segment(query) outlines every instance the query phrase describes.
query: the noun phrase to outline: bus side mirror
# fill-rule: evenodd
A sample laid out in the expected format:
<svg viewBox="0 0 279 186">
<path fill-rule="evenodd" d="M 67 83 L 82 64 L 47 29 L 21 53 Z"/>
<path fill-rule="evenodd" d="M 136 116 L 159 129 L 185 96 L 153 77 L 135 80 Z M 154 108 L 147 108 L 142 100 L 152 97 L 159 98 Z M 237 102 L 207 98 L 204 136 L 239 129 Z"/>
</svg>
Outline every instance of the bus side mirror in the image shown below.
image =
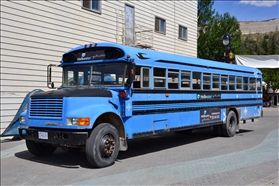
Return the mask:
<svg viewBox="0 0 279 186">
<path fill-rule="evenodd" d="M 51 89 L 55 89 L 54 82 L 53 83 L 51 79 L 52 75 L 51 73 L 52 69 L 52 66 L 56 66 L 58 65 L 50 64 L 47 66 L 47 87 Z"/>
<path fill-rule="evenodd" d="M 129 73 L 128 76 L 127 82 L 129 85 L 130 86 L 133 82 L 135 79 L 135 72 L 136 64 L 135 64 L 133 59 L 131 59 L 131 63 L 129 64 L 128 73 Z"/>
</svg>

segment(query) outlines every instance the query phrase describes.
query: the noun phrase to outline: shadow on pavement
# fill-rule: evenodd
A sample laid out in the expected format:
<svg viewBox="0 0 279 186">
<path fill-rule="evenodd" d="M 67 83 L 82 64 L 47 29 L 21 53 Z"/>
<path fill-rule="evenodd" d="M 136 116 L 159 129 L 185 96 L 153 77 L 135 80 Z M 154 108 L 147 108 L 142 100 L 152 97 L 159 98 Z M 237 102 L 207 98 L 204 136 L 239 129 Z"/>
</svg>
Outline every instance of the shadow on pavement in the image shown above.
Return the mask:
<svg viewBox="0 0 279 186">
<path fill-rule="evenodd" d="M 117 160 L 122 160 L 155 152 L 176 147 L 193 143 L 214 138 L 216 137 L 214 134 L 212 129 L 198 129 L 189 134 L 176 134 L 171 132 L 166 135 L 158 135 L 142 138 L 131 140 L 127 142 L 129 147 L 127 151 L 123 152 L 119 152 Z M 85 152 L 71 152 L 65 151 L 60 148 L 58 148 L 52 155 L 48 156 L 41 157 L 37 157 L 33 155 L 26 150 L 21 152 L 15 153 L 15 157 L 29 161 L 50 165 L 55 166 L 66 168 L 71 168 L 76 169 L 81 167 L 86 168 L 92 169 L 92 167 L 87 161 Z M 242 133 L 250 132 L 250 130 L 242 130 L 237 134 Z"/>
</svg>

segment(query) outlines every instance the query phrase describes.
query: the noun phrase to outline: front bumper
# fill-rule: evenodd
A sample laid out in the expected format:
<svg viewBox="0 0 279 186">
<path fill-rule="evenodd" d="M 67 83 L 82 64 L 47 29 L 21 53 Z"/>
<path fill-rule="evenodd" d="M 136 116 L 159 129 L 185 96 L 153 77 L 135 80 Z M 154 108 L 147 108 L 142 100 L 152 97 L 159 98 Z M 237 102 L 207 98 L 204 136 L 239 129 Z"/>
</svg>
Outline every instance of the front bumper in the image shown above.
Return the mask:
<svg viewBox="0 0 279 186">
<path fill-rule="evenodd" d="M 62 145 L 70 145 L 68 146 L 75 145 L 85 145 L 88 137 L 88 132 L 75 132 L 67 131 L 51 130 L 43 129 L 23 128 L 19 128 L 19 134 L 22 139 L 33 141 L 42 142 L 51 144 Z M 39 134 L 39 132 L 44 132 L 42 133 L 47 134 L 47 138 L 45 135 L 44 139 L 40 139 Z"/>
</svg>

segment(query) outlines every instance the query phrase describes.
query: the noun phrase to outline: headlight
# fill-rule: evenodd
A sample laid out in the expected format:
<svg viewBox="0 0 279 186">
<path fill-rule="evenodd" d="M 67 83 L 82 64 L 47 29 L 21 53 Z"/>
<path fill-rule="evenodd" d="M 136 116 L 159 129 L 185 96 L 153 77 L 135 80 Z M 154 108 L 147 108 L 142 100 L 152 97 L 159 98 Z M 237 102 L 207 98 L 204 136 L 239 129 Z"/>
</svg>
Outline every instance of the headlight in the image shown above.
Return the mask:
<svg viewBox="0 0 279 186">
<path fill-rule="evenodd" d="M 89 126 L 90 124 L 90 119 L 88 118 L 67 118 L 67 125 L 82 126 Z"/>
<path fill-rule="evenodd" d="M 78 118 L 67 118 L 67 125 L 76 125 L 77 127 L 78 123 Z"/>
<path fill-rule="evenodd" d="M 26 123 L 26 117 L 25 116 L 21 116 L 20 118 L 19 116 L 19 121 L 21 124 Z"/>
</svg>

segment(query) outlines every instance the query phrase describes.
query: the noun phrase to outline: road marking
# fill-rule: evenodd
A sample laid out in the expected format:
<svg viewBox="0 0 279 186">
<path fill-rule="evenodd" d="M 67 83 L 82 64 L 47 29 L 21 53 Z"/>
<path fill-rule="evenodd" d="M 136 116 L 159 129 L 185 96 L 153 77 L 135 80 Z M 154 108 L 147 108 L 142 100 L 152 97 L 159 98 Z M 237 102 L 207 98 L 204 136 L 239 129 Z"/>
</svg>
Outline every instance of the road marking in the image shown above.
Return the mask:
<svg viewBox="0 0 279 186">
<path fill-rule="evenodd" d="M 153 167 L 139 170 L 116 174 L 92 179 L 87 180 L 71 184 L 72 185 L 154 185 L 163 185 L 166 183 L 177 183 L 182 182 L 186 180 L 196 178 L 213 174 L 225 172 L 234 170 L 278 159 L 278 137 L 279 129 L 275 129 L 269 133 L 262 143 L 252 148 L 228 154 L 223 154 L 218 156 L 190 161 L 182 162 L 172 164 Z"/>
</svg>

